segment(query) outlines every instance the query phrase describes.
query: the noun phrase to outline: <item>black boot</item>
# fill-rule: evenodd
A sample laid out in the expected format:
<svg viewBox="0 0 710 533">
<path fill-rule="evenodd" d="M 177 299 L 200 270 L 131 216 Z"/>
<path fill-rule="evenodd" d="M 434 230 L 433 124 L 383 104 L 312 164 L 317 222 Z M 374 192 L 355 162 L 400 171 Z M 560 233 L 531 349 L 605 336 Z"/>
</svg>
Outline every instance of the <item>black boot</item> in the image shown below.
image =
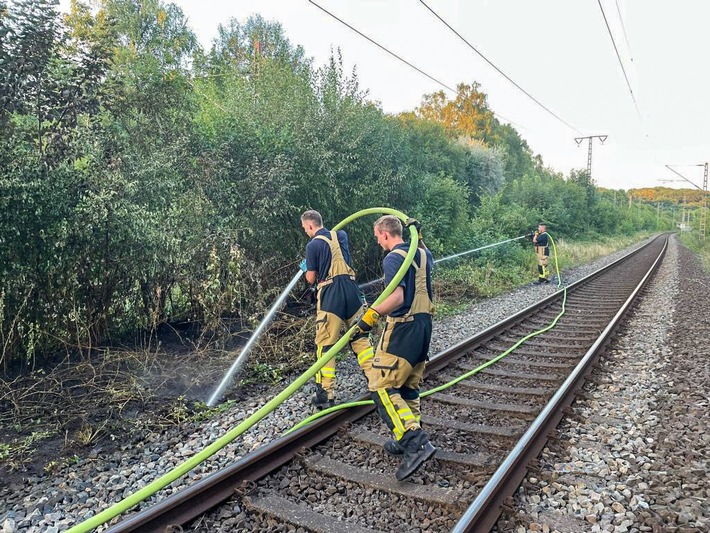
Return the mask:
<svg viewBox="0 0 710 533">
<path fill-rule="evenodd" d="M 330 407 L 334 406 L 334 399 L 328 399 L 327 393 L 320 384 L 317 384 L 315 392 L 311 399 L 311 403 L 320 410 Z"/>
<path fill-rule="evenodd" d="M 419 429 L 407 431 L 398 443 L 404 452 L 402 462 L 396 472 L 396 479 L 401 481 L 414 474 L 421 465 L 435 454 L 436 449 L 431 443 L 423 430 Z"/>
<path fill-rule="evenodd" d="M 400 456 L 404 454 L 404 450 L 396 440 L 387 440 L 383 446 L 386 452 L 391 455 L 396 456 Z"/>
</svg>

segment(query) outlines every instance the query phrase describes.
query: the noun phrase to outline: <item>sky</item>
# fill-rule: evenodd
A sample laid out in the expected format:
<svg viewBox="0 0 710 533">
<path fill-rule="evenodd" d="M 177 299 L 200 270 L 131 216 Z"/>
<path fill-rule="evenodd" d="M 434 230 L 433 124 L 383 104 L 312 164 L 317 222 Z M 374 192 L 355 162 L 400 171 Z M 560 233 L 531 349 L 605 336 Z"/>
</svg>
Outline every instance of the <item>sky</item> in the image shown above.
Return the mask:
<svg viewBox="0 0 710 533">
<path fill-rule="evenodd" d="M 548 166 L 564 174 L 587 167 L 588 140 L 578 146 L 573 138 L 607 134 L 606 143 L 593 139 L 592 177 L 599 186 L 618 189 L 663 186 L 678 188 L 692 186 L 664 166 L 668 164 L 701 188 L 703 184 L 703 167 L 693 166 L 710 160 L 710 81 L 708 29 L 710 2 L 703 0 L 428 0 L 423 1 L 499 69 L 561 119 L 556 119 L 508 81 L 431 13 L 419 0 L 315 0 L 316 3 L 449 87 L 476 81 L 488 96 L 489 105 L 501 121 L 511 123 Z M 420 104 L 423 95 L 443 89 L 450 98 L 455 95 L 386 53 L 328 15 L 307 0 L 173 0 L 182 9 L 203 47 L 209 48 L 220 24 L 233 17 L 241 21 L 256 13 L 281 24 L 292 44 L 301 45 L 317 66 L 326 63 L 332 50 L 340 48 L 347 71 L 356 66 L 361 87 L 389 114 L 412 110 Z M 604 15 L 624 66 L 633 98 L 616 54 Z"/>
</svg>

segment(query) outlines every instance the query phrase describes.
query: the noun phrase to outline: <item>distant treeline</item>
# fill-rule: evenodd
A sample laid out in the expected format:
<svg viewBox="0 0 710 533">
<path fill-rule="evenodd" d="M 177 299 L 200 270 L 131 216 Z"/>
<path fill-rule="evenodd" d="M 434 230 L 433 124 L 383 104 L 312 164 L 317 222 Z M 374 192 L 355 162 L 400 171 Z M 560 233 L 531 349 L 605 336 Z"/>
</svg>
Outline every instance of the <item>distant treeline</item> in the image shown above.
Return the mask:
<svg viewBox="0 0 710 533">
<path fill-rule="evenodd" d="M 69 15 L 60 15 L 53 0 L 0 1 L 0 370 L 31 369 L 47 356 L 63 353 L 79 359 L 100 343 L 119 342 L 128 334 L 152 331 L 165 322 L 197 321 L 206 330 L 216 330 L 224 317 L 252 318 L 260 315 L 295 272 L 306 241 L 299 222 L 300 212 L 311 207 L 323 213 L 329 226 L 361 208 L 392 206 L 423 221 L 427 242 L 436 254 L 452 253 L 530 230 L 542 218 L 557 235 L 578 238 L 656 228 L 659 222 L 656 208 L 632 206 L 622 191 L 599 192 L 584 171 L 565 177 L 545 167 L 514 128 L 497 121 L 477 83 L 461 84 L 457 96 L 449 100 L 442 92 L 423 96 L 421 107 L 400 116 L 386 115 L 358 84 L 356 72 L 344 73 L 338 50 L 326 65 L 314 65 L 301 48 L 290 43 L 279 25 L 256 16 L 243 23 L 233 20 L 222 26 L 210 50 L 201 49 L 180 8 L 157 0 L 103 0 L 93 9 L 74 1 Z M 370 219 L 349 226 L 357 269 L 363 278 L 376 276 L 380 254 L 372 237 Z"/>
<path fill-rule="evenodd" d="M 666 187 L 649 188 L 629 189 L 628 194 L 632 195 L 634 199 L 650 203 L 661 203 L 667 206 L 677 206 L 698 207 L 702 206 L 703 194 L 703 190 L 686 188 L 680 189 L 674 189 Z"/>
</svg>

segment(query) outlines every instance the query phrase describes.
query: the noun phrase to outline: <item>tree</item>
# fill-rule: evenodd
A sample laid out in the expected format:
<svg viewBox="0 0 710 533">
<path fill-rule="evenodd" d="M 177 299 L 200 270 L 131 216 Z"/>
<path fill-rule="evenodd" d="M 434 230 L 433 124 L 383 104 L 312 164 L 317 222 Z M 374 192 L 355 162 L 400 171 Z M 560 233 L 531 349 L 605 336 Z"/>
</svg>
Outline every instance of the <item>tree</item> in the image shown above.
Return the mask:
<svg viewBox="0 0 710 533">
<path fill-rule="evenodd" d="M 443 91 L 438 92 L 424 96 L 422 103 L 416 111 L 419 117 L 441 123 L 453 137 L 462 135 L 485 141 L 492 141 L 494 115 L 488 107 L 486 94 L 478 90 L 480 85 L 475 82 L 470 85 L 461 83 L 457 85 L 457 94 L 455 100 L 449 100 Z"/>
<path fill-rule="evenodd" d="M 496 119 L 494 127 L 496 141 L 496 145 L 502 148 L 504 155 L 504 170 L 507 182 L 521 178 L 526 175 L 532 175 L 535 168 L 535 163 L 533 159 L 533 155 L 527 143 L 511 125 L 507 124 L 500 124 Z"/>
<path fill-rule="evenodd" d="M 572 169 L 570 172 L 569 179 L 571 182 L 575 183 L 584 189 L 586 193 L 587 206 L 590 210 L 593 207 L 596 200 L 596 186 L 590 174 L 585 170 L 578 170 Z"/>
<path fill-rule="evenodd" d="M 202 59 L 202 68 L 208 68 L 209 72 L 216 73 L 226 70 L 231 70 L 245 76 L 256 74 L 259 64 L 265 60 L 278 61 L 303 75 L 310 67 L 310 61 L 305 58 L 304 49 L 300 46 L 293 46 L 284 34 L 281 23 L 267 21 L 259 15 L 253 15 L 243 24 L 231 17 L 227 23 L 218 25 L 218 35 L 214 40 L 210 51 L 206 59 Z"/>
<path fill-rule="evenodd" d="M 40 158 L 45 165 L 51 166 L 67 156 L 72 144 L 71 138 L 81 115 L 96 115 L 101 104 L 101 92 L 108 67 L 110 44 L 106 39 L 94 40 L 88 31 L 77 31 L 77 25 L 65 27 L 60 21 L 55 0 L 18 1 L 10 10 L 4 10 L 0 30 L 6 37 L 2 43 L 3 69 L 0 79 L 3 95 L 0 110 L 0 120 L 6 124 L 4 139 L 13 144 L 23 144 Z M 77 21 L 88 9 L 74 0 L 69 21 Z"/>
</svg>

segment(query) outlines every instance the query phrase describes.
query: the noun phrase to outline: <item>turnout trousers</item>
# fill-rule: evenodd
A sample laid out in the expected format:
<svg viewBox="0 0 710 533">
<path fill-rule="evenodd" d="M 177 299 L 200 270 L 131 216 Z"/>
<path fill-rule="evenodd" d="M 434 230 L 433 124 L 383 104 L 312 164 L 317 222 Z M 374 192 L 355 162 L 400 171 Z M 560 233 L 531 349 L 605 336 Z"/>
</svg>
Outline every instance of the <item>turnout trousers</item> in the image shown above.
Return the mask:
<svg viewBox="0 0 710 533">
<path fill-rule="evenodd" d="M 538 266 L 538 281 L 547 280 L 548 276 L 549 247 L 545 246 L 536 246 L 536 255 Z"/>
<path fill-rule="evenodd" d="M 316 354 L 319 359 L 332 347 L 343 334 L 343 326 L 348 329 L 365 310 L 365 305 L 360 298 L 360 292 L 356 282 L 346 275 L 333 277 L 331 282 L 321 287 L 318 292 L 316 322 Z M 328 361 L 315 375 L 316 383 L 323 387 L 327 394 L 329 400 L 334 398 L 336 378 L 336 359 L 333 355 Z M 350 341 L 350 346 L 358 358 L 373 354 L 373 349 L 367 336 Z"/>
<path fill-rule="evenodd" d="M 419 387 L 425 368 L 432 330 L 432 315 L 428 313 L 419 313 L 403 318 L 388 318 L 381 338 L 374 355 L 362 361 L 357 359 L 367 378 L 369 391 L 380 416 L 393 433 L 396 439 L 400 440 L 406 431 L 419 429 L 421 417 Z"/>
</svg>

